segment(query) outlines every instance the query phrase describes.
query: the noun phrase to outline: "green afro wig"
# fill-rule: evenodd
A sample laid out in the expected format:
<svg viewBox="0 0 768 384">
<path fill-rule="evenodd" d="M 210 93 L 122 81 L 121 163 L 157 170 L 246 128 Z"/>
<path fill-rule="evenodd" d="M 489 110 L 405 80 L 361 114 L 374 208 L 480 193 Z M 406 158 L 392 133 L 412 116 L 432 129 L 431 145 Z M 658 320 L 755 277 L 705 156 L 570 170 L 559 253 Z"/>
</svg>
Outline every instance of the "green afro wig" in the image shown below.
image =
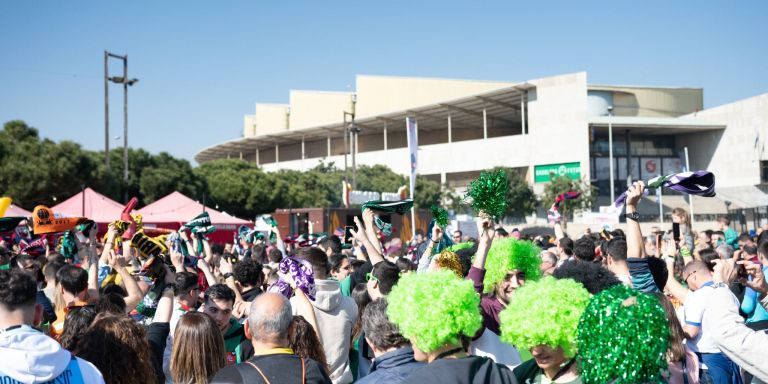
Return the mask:
<svg viewBox="0 0 768 384">
<path fill-rule="evenodd" d="M 577 343 L 582 359 L 582 378 L 585 384 L 600 384 L 614 381 L 618 384 L 625 383 L 664 383 L 661 373 L 667 369 L 665 354 L 668 347 L 669 327 L 664 309 L 655 297 L 645 294 L 622 285 L 618 285 L 597 294 L 590 301 L 579 322 L 577 337 Z"/>
<path fill-rule="evenodd" d="M 424 273 L 411 273 L 403 275 L 388 296 L 388 305 L 387 314 L 390 320 L 398 326 L 402 334 L 421 350 L 428 353 L 446 344 L 459 344 L 461 335 L 472 336 L 482 327 L 482 319 L 479 309 L 480 297 L 475 291 L 471 281 L 460 279 L 453 271 L 440 269 Z"/>
<path fill-rule="evenodd" d="M 586 308 L 590 299 L 590 293 L 579 283 L 570 279 L 556 279 L 552 277 L 546 277 L 539 281 L 528 283 L 517 289 L 506 309 L 500 313 L 501 340 L 520 348 L 529 349 L 539 345 L 546 345 L 552 348 L 561 347 L 568 358 L 574 356 L 576 351 L 576 334 L 580 316 Z"/>
<path fill-rule="evenodd" d="M 531 242 L 527 241 L 518 240 L 511 238 L 494 240 L 488 254 L 485 266 L 486 272 L 484 280 L 484 289 L 486 293 L 492 292 L 494 285 L 504 280 L 505 277 L 510 270 L 517 270 L 523 272 L 527 281 L 536 281 L 541 277 L 540 268 L 541 260 L 539 256 L 540 249 Z"/>
<path fill-rule="evenodd" d="M 476 244 L 472 242 L 464 242 L 462 243 L 458 243 L 451 246 L 448 249 L 453 252 L 456 252 L 460 250 L 473 248 Z"/>
</svg>

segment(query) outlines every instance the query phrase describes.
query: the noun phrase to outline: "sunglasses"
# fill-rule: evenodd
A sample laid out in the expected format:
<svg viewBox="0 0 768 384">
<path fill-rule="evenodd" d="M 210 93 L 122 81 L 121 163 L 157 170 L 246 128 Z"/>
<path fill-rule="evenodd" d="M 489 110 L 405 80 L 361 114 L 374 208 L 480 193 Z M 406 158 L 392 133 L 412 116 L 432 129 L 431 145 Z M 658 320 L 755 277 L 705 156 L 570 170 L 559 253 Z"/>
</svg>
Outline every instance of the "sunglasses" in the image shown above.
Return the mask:
<svg viewBox="0 0 768 384">
<path fill-rule="evenodd" d="M 370 273 L 366 273 L 365 278 L 366 276 L 366 281 L 374 281 L 378 282 L 378 280 L 373 274 L 369 272 Z"/>
<path fill-rule="evenodd" d="M 688 279 L 698 271 L 694 271 L 688 274 L 688 275 L 684 277 L 684 281 L 688 286 L 689 282 L 688 284 Z"/>
</svg>

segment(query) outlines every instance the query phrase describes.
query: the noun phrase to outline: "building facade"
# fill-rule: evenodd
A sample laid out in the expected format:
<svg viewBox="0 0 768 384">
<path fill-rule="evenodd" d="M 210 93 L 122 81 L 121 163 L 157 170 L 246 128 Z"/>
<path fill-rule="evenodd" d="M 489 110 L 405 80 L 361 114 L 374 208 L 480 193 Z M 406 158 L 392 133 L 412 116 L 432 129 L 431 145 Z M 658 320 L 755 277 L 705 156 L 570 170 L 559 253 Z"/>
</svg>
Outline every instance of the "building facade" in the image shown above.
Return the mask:
<svg viewBox="0 0 768 384">
<path fill-rule="evenodd" d="M 599 192 L 598 205 L 609 205 L 612 168 L 615 195 L 626 189 L 627 180 L 643 179 L 684 170 L 686 148 L 691 169 L 708 169 L 716 174 L 719 199 L 706 199 L 695 214 L 722 214 L 728 209 L 758 208 L 753 219 L 760 219 L 760 207 L 768 206 L 768 198 L 763 192 L 768 184 L 768 93 L 704 111 L 702 89 L 603 85 L 588 84 L 586 72 L 579 72 L 519 82 L 499 82 L 358 75 L 354 92 L 291 91 L 288 105 L 256 104 L 255 115 L 245 115 L 243 137 L 203 149 L 195 157 L 199 163 L 220 158 L 239 158 L 255 162 L 268 172 L 283 169 L 305 170 L 315 166 L 321 161 L 332 162 L 351 173 L 355 165 L 386 164 L 396 172 L 407 175 L 410 171 L 405 119 L 414 116 L 418 125 L 418 174 L 458 189 L 463 188 L 483 170 L 501 166 L 518 169 L 539 194 L 553 172 L 593 184 Z M 665 210 L 686 204 L 682 197 L 672 194 L 663 196 Z M 613 154 L 609 149 L 609 131 L 612 132 Z"/>
</svg>

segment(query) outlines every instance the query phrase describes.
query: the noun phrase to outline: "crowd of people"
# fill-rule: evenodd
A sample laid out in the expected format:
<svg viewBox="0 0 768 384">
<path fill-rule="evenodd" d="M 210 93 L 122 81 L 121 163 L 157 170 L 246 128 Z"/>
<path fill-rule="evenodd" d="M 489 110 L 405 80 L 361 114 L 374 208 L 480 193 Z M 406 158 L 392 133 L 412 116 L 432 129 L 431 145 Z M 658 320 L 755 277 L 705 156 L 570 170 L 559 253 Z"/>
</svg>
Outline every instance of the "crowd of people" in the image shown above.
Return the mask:
<svg viewBox="0 0 768 384">
<path fill-rule="evenodd" d="M 94 230 L 80 226 L 69 230 L 68 241 L 36 247 L 23 246 L 34 239 L 25 221 L 4 233 L 0 242 L 0 383 L 441 383 L 733 383 L 768 383 L 768 282 L 768 228 L 739 235 L 723 217 L 717 230 L 693 231 L 687 211 L 676 209 L 671 216 L 682 230 L 677 238 L 657 227 L 643 235 L 636 211 L 646 186 L 638 181 L 626 192 L 626 229 L 568 236 L 559 222 L 554 223 L 554 236 L 509 233 L 479 212 L 476 239 L 433 223 L 423 240 L 403 244 L 382 233 L 375 209 L 366 208 L 356 220 L 350 244 L 333 235 L 302 243 L 284 240 L 276 226 L 264 237 L 247 232 L 229 244 L 211 244 L 206 238 L 209 228 L 191 225 L 169 235 L 156 237 L 124 236 L 127 228 L 117 220 L 100 240 Z"/>
</svg>

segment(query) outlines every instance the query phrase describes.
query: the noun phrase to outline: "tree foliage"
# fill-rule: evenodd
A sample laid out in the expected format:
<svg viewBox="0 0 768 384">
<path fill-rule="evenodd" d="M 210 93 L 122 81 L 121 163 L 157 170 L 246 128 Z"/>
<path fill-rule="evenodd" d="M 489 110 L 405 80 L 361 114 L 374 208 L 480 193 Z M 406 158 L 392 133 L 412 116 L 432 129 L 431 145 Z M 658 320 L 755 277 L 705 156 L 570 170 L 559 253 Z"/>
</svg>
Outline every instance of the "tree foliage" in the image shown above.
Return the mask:
<svg viewBox="0 0 768 384">
<path fill-rule="evenodd" d="M 138 196 L 141 205 L 148 204 L 174 191 L 178 191 L 196 200 L 203 201 L 210 206 L 244 218 L 249 218 L 281 208 L 318 207 L 338 207 L 342 205 L 341 197 L 344 172 L 331 163 L 322 162 L 308 171 L 282 170 L 275 172 L 265 172 L 254 163 L 233 159 L 211 161 L 194 168 L 187 160 L 175 158 L 167 153 L 152 154 L 142 149 L 128 148 L 129 173 L 126 181 L 123 172 L 123 148 L 115 148 L 109 152 L 110 168 L 106 168 L 103 151 L 90 151 L 71 141 L 54 142 L 40 137 L 38 131 L 20 120 L 6 122 L 0 133 L 0 195 L 12 197 L 16 204 L 30 210 L 39 204 L 51 206 L 77 193 L 84 187 L 89 187 L 118 202 L 125 202 L 129 197 Z M 400 186 L 408 185 L 408 178 L 383 165 L 357 167 L 357 189 L 380 192 L 396 192 Z M 452 200 L 458 200 L 447 187 L 423 177 L 418 177 L 414 197 L 415 207 L 427 209 L 439 201 L 445 205 Z M 528 211 L 533 200 L 515 178 L 510 178 L 510 216 Z"/>
</svg>

